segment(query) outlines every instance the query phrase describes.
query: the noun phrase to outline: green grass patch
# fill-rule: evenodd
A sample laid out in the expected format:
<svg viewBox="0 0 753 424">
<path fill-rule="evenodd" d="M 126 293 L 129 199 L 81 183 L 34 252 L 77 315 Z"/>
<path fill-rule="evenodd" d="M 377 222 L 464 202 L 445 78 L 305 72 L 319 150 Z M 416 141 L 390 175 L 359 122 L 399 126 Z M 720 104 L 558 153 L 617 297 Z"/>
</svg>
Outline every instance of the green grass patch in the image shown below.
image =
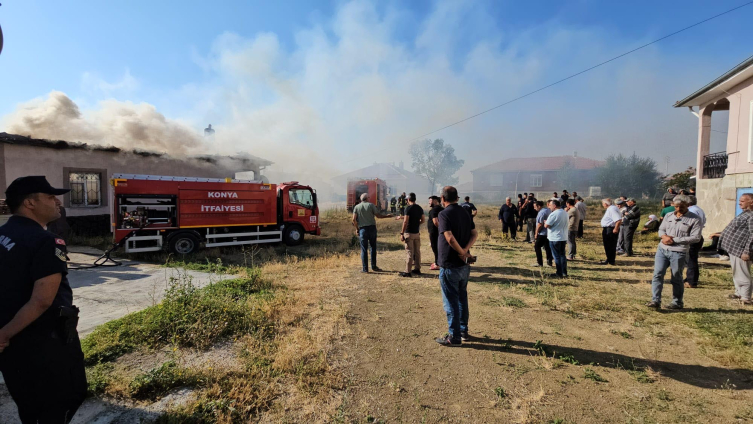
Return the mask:
<svg viewBox="0 0 753 424">
<path fill-rule="evenodd" d="M 523 308 L 527 306 L 524 301 L 518 298 L 514 297 L 506 297 L 508 296 L 502 298 L 505 306 L 516 308 Z"/>
<path fill-rule="evenodd" d="M 145 373 L 140 375 L 133 379 L 129 385 L 129 393 L 132 398 L 141 400 L 148 399 L 157 399 L 164 396 L 172 389 L 185 386 L 194 386 L 201 382 L 201 376 L 196 372 L 180 366 L 175 361 L 168 361 L 157 367 L 152 369 Z"/>
<path fill-rule="evenodd" d="M 753 314 L 748 314 L 746 309 L 739 312 L 730 309 L 727 313 L 708 312 L 688 314 L 687 318 L 688 322 L 706 336 L 705 343 L 713 347 L 716 352 L 713 356 L 727 365 L 735 365 L 753 368 Z"/>
<path fill-rule="evenodd" d="M 263 308 L 265 301 L 271 298 L 270 283 L 262 279 L 258 270 L 250 270 L 246 277 L 223 281 L 198 290 L 191 282 L 190 277 L 184 276 L 171 280 L 162 303 L 109 322 L 100 326 L 82 341 L 86 364 L 90 365 L 113 360 L 140 347 L 153 348 L 169 345 L 184 347 L 207 348 L 219 340 L 234 334 L 245 334 L 271 330 L 270 323 Z"/>
<path fill-rule="evenodd" d="M 589 367 L 588 367 L 584 369 L 584 378 L 594 380 L 592 381 L 607 383 L 608 381 L 591 368 Z"/>
</svg>

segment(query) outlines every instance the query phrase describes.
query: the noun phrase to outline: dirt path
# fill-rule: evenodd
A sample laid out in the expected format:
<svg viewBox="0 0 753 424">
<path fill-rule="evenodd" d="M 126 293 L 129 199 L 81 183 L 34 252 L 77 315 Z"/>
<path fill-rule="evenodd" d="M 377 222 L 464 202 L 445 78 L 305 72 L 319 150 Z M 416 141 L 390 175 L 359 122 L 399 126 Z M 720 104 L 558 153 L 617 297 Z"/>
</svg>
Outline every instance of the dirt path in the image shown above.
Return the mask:
<svg viewBox="0 0 753 424">
<path fill-rule="evenodd" d="M 657 322 L 641 306 L 648 298 L 652 257 L 639 257 L 609 275 L 591 260 L 572 263 L 569 280 L 543 280 L 537 268 L 527 266 L 535 260 L 530 244 L 487 241 L 478 244 L 478 265 L 473 267 L 469 288 L 470 330 L 475 339 L 458 348 L 444 348 L 433 341 L 447 331 L 437 271 L 429 271 L 426 262 L 422 278 L 400 278 L 395 274 L 404 267 L 403 251 L 386 251 L 379 257 L 379 266 L 390 272 L 359 274 L 359 258 L 352 256 L 348 279 L 351 288 L 344 293 L 352 304 L 346 317 L 350 328 L 339 346 L 339 355 L 347 364 L 344 370 L 348 381 L 339 416 L 347 421 L 433 422 L 735 422 L 737 417 L 752 418 L 753 382 L 751 370 L 735 370 L 710 360 L 692 338 L 698 335 L 686 326 Z M 687 294 L 688 305 L 705 296 L 724 296 L 723 290 L 712 294 L 698 290 Z M 423 259 L 432 254 L 424 237 L 422 248 Z M 601 307 L 588 308 L 590 303 L 605 302 Z"/>
</svg>

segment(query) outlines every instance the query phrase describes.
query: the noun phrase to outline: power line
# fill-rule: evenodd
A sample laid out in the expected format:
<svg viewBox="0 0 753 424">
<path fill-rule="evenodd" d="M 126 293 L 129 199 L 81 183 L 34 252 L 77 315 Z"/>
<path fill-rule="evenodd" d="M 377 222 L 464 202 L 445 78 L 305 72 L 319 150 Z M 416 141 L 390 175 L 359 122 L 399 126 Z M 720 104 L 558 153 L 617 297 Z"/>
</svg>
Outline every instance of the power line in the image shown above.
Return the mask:
<svg viewBox="0 0 753 424">
<path fill-rule="evenodd" d="M 556 85 L 588 72 L 635 52 L 695 27 L 732 12 L 747 6 L 753 4 L 753 0 L 741 5 L 715 15 L 647 43 L 578 72 L 530 92 L 475 114 L 462 119 L 440 128 L 402 142 L 411 142 L 462 123 L 495 110 L 502 107 L 525 98 Z M 374 151 L 368 154 L 352 158 L 344 161 L 346 163 L 387 150 L 389 147 Z"/>
</svg>

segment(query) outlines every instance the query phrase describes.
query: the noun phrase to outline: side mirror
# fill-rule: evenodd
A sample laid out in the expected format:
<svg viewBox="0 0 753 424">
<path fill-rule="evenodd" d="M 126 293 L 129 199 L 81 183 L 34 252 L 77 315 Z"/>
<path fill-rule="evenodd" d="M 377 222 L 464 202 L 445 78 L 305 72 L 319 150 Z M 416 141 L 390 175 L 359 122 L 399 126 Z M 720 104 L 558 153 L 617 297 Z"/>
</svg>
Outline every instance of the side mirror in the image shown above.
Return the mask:
<svg viewBox="0 0 753 424">
<path fill-rule="evenodd" d="M 318 204 L 317 199 L 317 195 L 316 193 L 312 193 L 313 204 L 315 208 Z"/>
</svg>

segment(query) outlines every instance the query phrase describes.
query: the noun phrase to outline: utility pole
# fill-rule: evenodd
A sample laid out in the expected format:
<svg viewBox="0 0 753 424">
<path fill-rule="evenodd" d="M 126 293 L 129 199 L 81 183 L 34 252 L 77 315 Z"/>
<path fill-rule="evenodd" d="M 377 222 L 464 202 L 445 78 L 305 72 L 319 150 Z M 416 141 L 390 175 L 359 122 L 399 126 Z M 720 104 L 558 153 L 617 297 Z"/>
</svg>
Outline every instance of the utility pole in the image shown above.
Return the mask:
<svg viewBox="0 0 753 424">
<path fill-rule="evenodd" d="M 668 170 L 669 165 L 670 161 L 670 156 L 666 156 L 664 157 L 665 167 L 665 175 L 669 175 Z"/>
</svg>

